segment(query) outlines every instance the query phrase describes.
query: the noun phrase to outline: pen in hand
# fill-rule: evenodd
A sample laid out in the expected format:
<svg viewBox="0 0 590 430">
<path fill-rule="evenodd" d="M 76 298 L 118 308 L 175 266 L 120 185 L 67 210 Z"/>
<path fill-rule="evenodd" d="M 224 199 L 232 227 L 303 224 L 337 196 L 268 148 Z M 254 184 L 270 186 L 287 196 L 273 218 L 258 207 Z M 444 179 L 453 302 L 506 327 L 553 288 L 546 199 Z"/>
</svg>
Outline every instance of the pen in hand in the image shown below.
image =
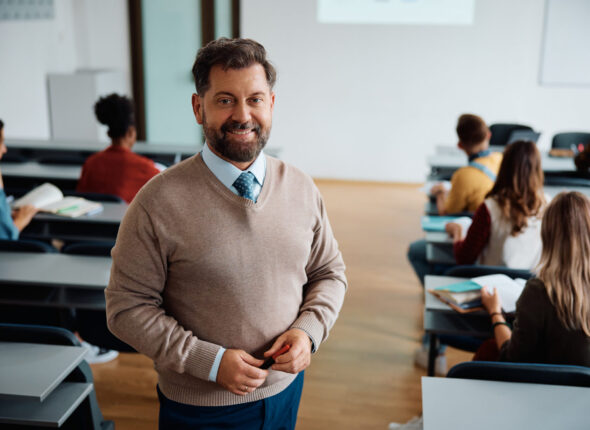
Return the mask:
<svg viewBox="0 0 590 430">
<path fill-rule="evenodd" d="M 279 357 L 281 355 L 285 353 L 290 349 L 290 345 L 286 344 L 288 345 L 285 345 L 278 351 L 270 357 L 266 359 L 262 365 L 259 367 L 262 369 L 267 369 L 275 363 L 275 359 Z"/>
</svg>

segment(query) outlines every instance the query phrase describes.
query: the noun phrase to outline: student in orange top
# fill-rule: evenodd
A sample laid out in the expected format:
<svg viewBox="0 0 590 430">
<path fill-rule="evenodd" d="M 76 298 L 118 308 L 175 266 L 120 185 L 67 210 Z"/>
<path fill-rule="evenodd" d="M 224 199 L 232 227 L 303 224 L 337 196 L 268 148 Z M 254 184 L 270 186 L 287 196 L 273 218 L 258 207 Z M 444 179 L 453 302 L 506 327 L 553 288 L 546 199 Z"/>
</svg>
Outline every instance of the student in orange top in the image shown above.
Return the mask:
<svg viewBox="0 0 590 430">
<path fill-rule="evenodd" d="M 144 184 L 159 172 L 154 162 L 146 157 L 133 153 L 131 149 L 136 141 L 136 132 L 133 105 L 130 99 L 113 93 L 98 100 L 94 107 L 95 113 L 99 122 L 108 126 L 108 135 L 111 139 L 111 145 L 104 150 L 89 157 L 84 164 L 77 187 L 77 191 L 117 195 L 129 203 Z"/>
</svg>

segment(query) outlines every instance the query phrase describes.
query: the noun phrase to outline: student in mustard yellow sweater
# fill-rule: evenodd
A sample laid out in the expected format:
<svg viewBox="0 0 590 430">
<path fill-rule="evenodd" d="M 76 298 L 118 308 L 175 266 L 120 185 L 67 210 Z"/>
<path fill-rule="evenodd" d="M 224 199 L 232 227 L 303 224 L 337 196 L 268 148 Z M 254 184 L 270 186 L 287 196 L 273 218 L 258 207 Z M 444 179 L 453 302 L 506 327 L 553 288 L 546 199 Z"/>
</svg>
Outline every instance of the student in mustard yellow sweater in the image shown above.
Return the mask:
<svg viewBox="0 0 590 430">
<path fill-rule="evenodd" d="M 471 114 L 464 114 L 459 117 L 456 130 L 459 139 L 458 146 L 469 156 L 469 164 L 457 170 L 451 178 L 451 189 L 447 192 L 441 184 L 435 185 L 431 190 L 431 194 L 436 197 L 437 208 L 440 215 L 452 214 L 462 212 L 474 212 L 484 200 L 486 195 L 493 187 L 502 159 L 502 153 L 490 152 L 489 141 L 491 134 L 486 124 L 481 117 Z M 408 258 L 420 281 L 424 286 L 424 278 L 426 274 L 441 274 L 450 266 L 444 265 L 431 265 L 426 260 L 426 240 L 418 240 L 411 244 L 408 251 Z"/>
</svg>

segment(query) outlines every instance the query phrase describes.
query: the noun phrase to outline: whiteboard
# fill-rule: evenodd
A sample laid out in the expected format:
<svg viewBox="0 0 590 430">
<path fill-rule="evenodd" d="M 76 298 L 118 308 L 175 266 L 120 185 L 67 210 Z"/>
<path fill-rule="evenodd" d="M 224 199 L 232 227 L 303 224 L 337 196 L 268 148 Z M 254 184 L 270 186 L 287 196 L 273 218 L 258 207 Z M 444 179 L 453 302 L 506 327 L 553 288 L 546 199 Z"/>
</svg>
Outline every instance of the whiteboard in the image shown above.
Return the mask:
<svg viewBox="0 0 590 430">
<path fill-rule="evenodd" d="M 541 60 L 540 75 L 540 81 L 542 85 L 590 85 L 590 0 L 546 0 L 543 49 Z"/>
</svg>

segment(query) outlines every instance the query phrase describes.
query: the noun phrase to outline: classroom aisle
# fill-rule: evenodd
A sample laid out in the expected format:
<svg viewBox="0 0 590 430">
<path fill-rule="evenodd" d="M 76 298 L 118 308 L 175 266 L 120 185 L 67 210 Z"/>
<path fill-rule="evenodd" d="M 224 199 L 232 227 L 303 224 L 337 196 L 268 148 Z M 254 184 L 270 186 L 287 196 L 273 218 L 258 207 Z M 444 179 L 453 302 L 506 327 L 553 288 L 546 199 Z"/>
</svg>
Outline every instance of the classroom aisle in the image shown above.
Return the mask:
<svg viewBox="0 0 590 430">
<path fill-rule="evenodd" d="M 349 289 L 340 317 L 328 340 L 313 358 L 311 367 L 307 370 L 297 430 L 351 429 L 385 429 L 390 421 L 404 422 L 421 412 L 420 378 L 426 372 L 413 367 L 412 356 L 422 334 L 422 291 L 405 257 L 408 243 L 421 236 L 419 218 L 423 213 L 424 197 L 415 185 L 346 182 L 318 180 L 318 185 L 324 197 L 330 219 L 347 265 Z M 136 354 L 120 354 L 118 359 L 110 363 L 92 366 L 99 403 L 106 418 L 115 420 L 117 430 L 156 429 L 158 405 L 154 387 L 157 379 L 150 360 Z M 449 349 L 449 365 L 469 359 L 471 355 Z"/>
</svg>

